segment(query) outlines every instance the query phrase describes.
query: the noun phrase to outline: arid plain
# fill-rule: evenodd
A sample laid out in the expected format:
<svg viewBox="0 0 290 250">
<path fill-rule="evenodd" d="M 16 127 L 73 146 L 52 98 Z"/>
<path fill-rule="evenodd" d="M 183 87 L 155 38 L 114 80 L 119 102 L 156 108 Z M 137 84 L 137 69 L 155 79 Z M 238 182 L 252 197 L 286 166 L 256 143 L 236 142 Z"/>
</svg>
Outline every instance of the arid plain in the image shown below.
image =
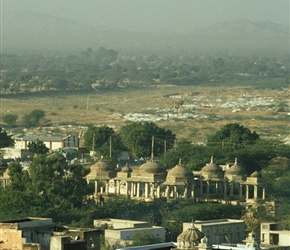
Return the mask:
<svg viewBox="0 0 290 250">
<path fill-rule="evenodd" d="M 17 122 L 19 127 L 15 129 L 15 133 L 21 133 L 21 117 L 35 109 L 45 110 L 46 115 L 44 125 L 32 130 L 24 130 L 29 133 L 46 134 L 60 134 L 65 135 L 71 133 L 77 134 L 84 130 L 89 125 L 107 125 L 112 127 L 117 131 L 123 125 L 131 121 L 148 121 L 153 122 L 164 128 L 171 129 L 179 138 L 186 138 L 193 142 L 201 143 L 205 141 L 207 136 L 215 132 L 223 125 L 236 122 L 259 134 L 263 137 L 277 138 L 289 143 L 289 125 L 290 117 L 289 100 L 290 92 L 289 88 L 279 89 L 258 89 L 248 86 L 231 87 L 227 86 L 190 86 L 156 85 L 150 87 L 135 89 L 102 90 L 87 92 L 71 92 L 37 93 L 15 97 L 1 97 L 1 110 L 2 116 L 8 113 L 19 115 Z"/>
</svg>

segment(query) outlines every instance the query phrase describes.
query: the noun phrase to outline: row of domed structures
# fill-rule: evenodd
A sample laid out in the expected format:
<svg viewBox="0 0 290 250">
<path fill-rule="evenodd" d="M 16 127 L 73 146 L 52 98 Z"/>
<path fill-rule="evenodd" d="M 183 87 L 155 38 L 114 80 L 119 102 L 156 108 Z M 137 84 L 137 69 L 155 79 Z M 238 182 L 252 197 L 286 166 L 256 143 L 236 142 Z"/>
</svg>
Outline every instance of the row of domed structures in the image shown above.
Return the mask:
<svg viewBox="0 0 290 250">
<path fill-rule="evenodd" d="M 225 169 L 214 163 L 212 156 L 210 162 L 203 167 L 200 172 L 193 172 L 184 166 L 181 161 L 174 167 L 168 171 L 161 163 L 152 159 L 137 168 L 132 168 L 127 165 L 123 167 L 121 171 L 117 172 L 111 164 L 102 160 L 94 164 L 90 168 L 90 172 L 87 176 L 87 182 L 95 182 L 95 196 L 102 195 L 125 195 L 123 196 L 150 201 L 160 199 L 172 200 L 173 199 L 192 199 L 198 201 L 227 201 L 236 202 L 260 199 L 265 199 L 265 188 L 260 173 L 254 172 L 248 177 L 244 168 L 239 164 L 236 159 L 233 165 Z"/>
<path fill-rule="evenodd" d="M 164 165 L 156 161 L 155 162 L 152 156 L 150 160 L 138 167 L 131 168 L 127 165 L 123 167 L 121 171 L 116 171 L 114 166 L 102 159 L 90 167 L 90 172 L 86 178 L 88 183 L 93 181 L 95 185 L 95 197 L 102 195 L 120 195 L 136 199 L 142 199 L 146 201 L 152 201 L 158 199 L 172 200 L 175 199 L 189 199 L 197 201 L 220 201 L 233 202 L 246 202 L 258 199 L 265 199 L 265 188 L 260 173 L 254 172 L 248 177 L 244 168 L 239 164 L 236 159 L 233 165 L 225 169 L 214 163 L 212 156 L 210 162 L 203 167 L 200 172 L 193 172 L 184 166 L 181 161 L 173 168 L 167 171 Z M 9 184 L 10 180 L 7 170 L 7 163 L 0 162 L 0 170 L 6 170 L 1 177 L 2 186 Z M 52 153 L 49 157 L 55 157 L 56 153 Z M 57 157 L 61 157 L 57 153 Z"/>
</svg>

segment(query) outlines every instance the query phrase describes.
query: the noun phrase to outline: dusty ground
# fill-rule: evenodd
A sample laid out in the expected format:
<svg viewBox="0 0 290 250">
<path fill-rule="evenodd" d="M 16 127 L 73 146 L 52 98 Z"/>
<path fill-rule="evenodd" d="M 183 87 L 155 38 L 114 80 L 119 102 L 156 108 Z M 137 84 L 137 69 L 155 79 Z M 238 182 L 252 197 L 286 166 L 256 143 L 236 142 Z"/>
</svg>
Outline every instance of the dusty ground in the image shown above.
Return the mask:
<svg viewBox="0 0 290 250">
<path fill-rule="evenodd" d="M 179 138 L 187 138 L 196 142 L 203 142 L 207 135 L 211 134 L 227 123 L 237 122 L 266 137 L 273 137 L 282 139 L 289 138 L 290 131 L 289 126 L 290 116 L 289 99 L 289 89 L 279 90 L 259 90 L 248 87 L 206 87 L 196 86 L 188 87 L 166 86 L 162 85 L 138 90 L 96 91 L 81 93 L 59 93 L 37 96 L 37 95 L 13 98 L 1 98 L 1 116 L 10 113 L 20 115 L 17 122 L 20 126 L 22 116 L 34 109 L 43 109 L 46 113 L 46 118 L 52 122 L 46 129 L 42 127 L 32 133 L 42 133 L 59 134 L 78 133 L 90 124 L 112 126 L 117 130 L 128 121 L 152 121 L 163 127 L 171 129 Z M 183 103 L 177 111 L 176 106 L 181 99 Z M 20 128 L 16 132 L 22 132 Z"/>
</svg>

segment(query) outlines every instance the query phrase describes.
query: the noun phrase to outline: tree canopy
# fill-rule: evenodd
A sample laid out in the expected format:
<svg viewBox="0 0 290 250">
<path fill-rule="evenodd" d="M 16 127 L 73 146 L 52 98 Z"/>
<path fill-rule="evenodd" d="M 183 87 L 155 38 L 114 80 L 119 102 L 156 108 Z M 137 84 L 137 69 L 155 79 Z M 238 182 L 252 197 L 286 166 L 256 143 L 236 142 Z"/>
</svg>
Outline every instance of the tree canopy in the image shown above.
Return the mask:
<svg viewBox="0 0 290 250">
<path fill-rule="evenodd" d="M 175 139 L 176 139 L 175 135 L 171 130 L 167 130 L 163 128 L 158 127 L 156 124 L 148 122 L 140 123 L 142 122 L 136 122 L 138 123 L 133 123 L 126 125 L 121 128 L 120 134 L 123 144 L 127 147 L 133 157 L 143 157 L 145 158 L 150 156 L 152 152 L 152 141 L 154 138 L 154 147 L 153 152 L 156 157 L 160 156 L 165 150 L 165 144 L 167 149 L 169 149 L 173 147 Z"/>
<path fill-rule="evenodd" d="M 45 154 L 49 152 L 49 148 L 47 148 L 43 142 L 38 139 L 34 142 L 30 142 L 28 143 L 28 147 L 29 151 L 35 154 Z"/>
<path fill-rule="evenodd" d="M 14 141 L 7 133 L 4 129 L 0 127 L 0 148 L 13 146 L 14 145 Z"/>
<path fill-rule="evenodd" d="M 18 115 L 14 114 L 6 114 L 8 115 L 4 115 L 2 118 L 4 122 L 10 126 L 14 126 L 16 125 L 16 121 L 18 117 Z"/>
<path fill-rule="evenodd" d="M 29 113 L 24 115 L 22 119 L 23 125 L 29 127 L 35 126 L 39 125 L 39 123 L 45 116 L 45 111 L 37 109 L 35 109 Z"/>
<path fill-rule="evenodd" d="M 220 147 L 223 149 L 231 150 L 232 151 L 236 150 L 240 148 L 244 148 L 245 146 L 254 144 L 259 138 L 259 136 L 256 132 L 252 132 L 247 128 L 237 123 L 229 123 L 224 126 L 218 131 L 214 134 L 209 136 L 207 142 L 208 146 Z"/>
</svg>

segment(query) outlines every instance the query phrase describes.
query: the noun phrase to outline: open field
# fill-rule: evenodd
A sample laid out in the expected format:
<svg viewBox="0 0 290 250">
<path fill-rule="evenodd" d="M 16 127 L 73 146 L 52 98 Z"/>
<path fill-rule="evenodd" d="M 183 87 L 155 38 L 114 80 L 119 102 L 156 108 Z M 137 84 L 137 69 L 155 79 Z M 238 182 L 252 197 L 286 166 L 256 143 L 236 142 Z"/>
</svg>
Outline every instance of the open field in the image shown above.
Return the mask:
<svg viewBox="0 0 290 250">
<path fill-rule="evenodd" d="M 38 130 L 39 134 L 54 128 L 56 133 L 60 133 L 64 135 L 70 133 L 78 133 L 90 124 L 112 126 L 117 130 L 128 121 L 152 121 L 162 127 L 171 129 L 179 138 L 187 138 L 195 142 L 203 142 L 207 135 L 211 134 L 227 123 L 236 122 L 245 126 L 265 137 L 270 137 L 284 139 L 289 138 L 290 128 L 289 88 L 281 90 L 263 89 L 256 89 L 246 86 L 234 87 L 184 86 L 163 85 L 131 90 L 97 91 L 74 93 L 63 92 L 44 94 L 37 94 L 18 97 L 1 98 L 1 117 L 6 114 L 11 113 L 19 115 L 18 121 L 20 125 L 23 114 L 29 113 L 34 109 L 43 109 L 46 113 L 46 118 L 50 120 L 52 125 L 47 128 Z M 184 101 L 179 110 L 175 108 L 180 100 Z M 61 125 L 74 125 L 72 126 L 59 126 Z"/>
</svg>

